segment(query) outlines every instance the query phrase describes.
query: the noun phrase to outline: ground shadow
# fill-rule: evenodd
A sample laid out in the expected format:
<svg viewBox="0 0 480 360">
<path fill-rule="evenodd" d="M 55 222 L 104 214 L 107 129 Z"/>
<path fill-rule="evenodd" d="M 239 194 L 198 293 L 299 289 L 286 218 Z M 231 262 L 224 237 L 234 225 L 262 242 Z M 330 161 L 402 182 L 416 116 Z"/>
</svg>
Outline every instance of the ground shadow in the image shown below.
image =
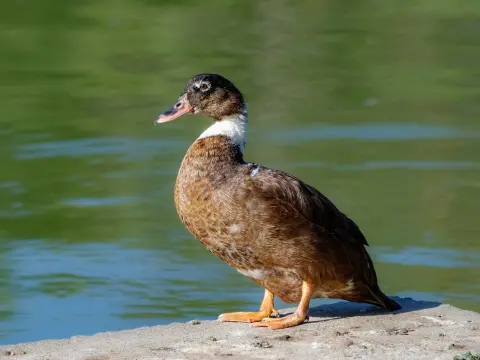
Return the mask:
<svg viewBox="0 0 480 360">
<path fill-rule="evenodd" d="M 403 307 L 401 309 L 393 312 L 368 304 L 343 301 L 331 304 L 325 304 L 309 308 L 310 322 L 323 321 L 328 320 L 314 320 L 313 318 L 333 318 L 343 318 L 357 316 L 373 316 L 397 314 L 438 307 L 441 303 L 429 301 L 419 301 L 409 298 L 391 297 Z M 288 315 L 284 313 L 283 316 Z"/>
<path fill-rule="evenodd" d="M 399 303 L 403 307 L 396 311 L 392 312 L 369 304 L 357 303 L 343 301 L 332 304 L 322 305 L 310 308 L 309 313 L 311 317 L 340 317 L 363 316 L 372 316 L 405 313 L 419 310 L 432 308 L 440 306 L 441 303 L 429 301 L 419 301 L 409 298 L 392 297 L 392 299 Z"/>
</svg>

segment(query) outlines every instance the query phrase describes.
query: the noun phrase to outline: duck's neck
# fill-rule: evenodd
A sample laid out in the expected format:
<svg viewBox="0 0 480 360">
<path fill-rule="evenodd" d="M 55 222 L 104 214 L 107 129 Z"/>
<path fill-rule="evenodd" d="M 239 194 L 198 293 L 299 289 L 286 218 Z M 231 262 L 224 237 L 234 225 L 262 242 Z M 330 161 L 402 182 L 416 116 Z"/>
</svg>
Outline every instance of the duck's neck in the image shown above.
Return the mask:
<svg viewBox="0 0 480 360">
<path fill-rule="evenodd" d="M 177 186 L 196 186 L 198 181 L 207 181 L 211 183 L 220 186 L 233 177 L 237 170 L 238 166 L 244 163 L 243 156 L 239 146 L 226 136 L 214 135 L 216 136 L 208 136 L 197 140 L 190 146 L 182 162 L 177 179 Z"/>
<path fill-rule="evenodd" d="M 246 143 L 247 123 L 247 111 L 245 110 L 241 113 L 230 116 L 225 117 L 220 120 L 218 120 L 203 132 L 198 139 L 201 139 L 214 136 L 225 136 L 237 146 L 239 147 L 241 153 L 243 154 L 244 148 Z"/>
</svg>

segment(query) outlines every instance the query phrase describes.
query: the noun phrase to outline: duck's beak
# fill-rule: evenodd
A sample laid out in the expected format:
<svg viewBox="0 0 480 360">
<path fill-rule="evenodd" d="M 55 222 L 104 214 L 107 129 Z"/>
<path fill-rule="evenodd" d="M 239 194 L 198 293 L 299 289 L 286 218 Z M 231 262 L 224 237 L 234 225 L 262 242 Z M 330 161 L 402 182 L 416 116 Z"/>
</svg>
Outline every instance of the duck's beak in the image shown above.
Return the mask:
<svg viewBox="0 0 480 360">
<path fill-rule="evenodd" d="M 172 107 L 164 112 L 154 121 L 154 125 L 167 122 L 175 119 L 185 114 L 190 113 L 194 113 L 194 109 L 189 103 L 187 98 L 187 94 L 183 94 Z"/>
</svg>

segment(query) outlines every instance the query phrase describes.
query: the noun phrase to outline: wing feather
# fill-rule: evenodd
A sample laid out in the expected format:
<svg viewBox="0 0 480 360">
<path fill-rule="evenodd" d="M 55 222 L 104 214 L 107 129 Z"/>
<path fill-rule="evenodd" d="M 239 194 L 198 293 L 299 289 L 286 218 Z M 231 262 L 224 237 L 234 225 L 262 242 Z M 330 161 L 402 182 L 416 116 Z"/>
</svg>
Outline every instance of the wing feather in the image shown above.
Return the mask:
<svg viewBox="0 0 480 360">
<path fill-rule="evenodd" d="M 313 225 L 319 227 L 330 237 L 335 238 L 339 241 L 349 241 L 356 244 L 368 246 L 367 240 L 355 222 L 344 214 L 324 195 L 312 186 L 304 183 L 299 179 L 294 176 L 280 170 L 276 170 L 262 167 L 257 176 L 251 178 L 252 179 L 262 197 L 267 201 L 274 201 L 288 207 L 293 211 L 302 216 Z"/>
</svg>

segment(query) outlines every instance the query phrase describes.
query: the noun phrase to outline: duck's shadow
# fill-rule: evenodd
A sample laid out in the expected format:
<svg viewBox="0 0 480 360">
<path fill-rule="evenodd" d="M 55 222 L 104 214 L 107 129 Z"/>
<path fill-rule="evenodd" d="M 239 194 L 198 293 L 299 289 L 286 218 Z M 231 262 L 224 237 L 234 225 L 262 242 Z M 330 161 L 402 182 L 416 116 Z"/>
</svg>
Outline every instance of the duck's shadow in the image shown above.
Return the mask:
<svg viewBox="0 0 480 360">
<path fill-rule="evenodd" d="M 441 305 L 441 303 L 428 301 L 418 301 L 411 298 L 390 297 L 402 306 L 402 308 L 393 312 L 369 304 L 357 303 L 343 301 L 331 304 L 320 305 L 309 309 L 310 323 L 315 322 L 319 322 L 331 320 L 339 318 L 344 318 L 358 316 L 372 316 L 391 315 L 404 313 L 437 307 Z M 282 316 L 288 315 L 287 313 Z"/>
</svg>

